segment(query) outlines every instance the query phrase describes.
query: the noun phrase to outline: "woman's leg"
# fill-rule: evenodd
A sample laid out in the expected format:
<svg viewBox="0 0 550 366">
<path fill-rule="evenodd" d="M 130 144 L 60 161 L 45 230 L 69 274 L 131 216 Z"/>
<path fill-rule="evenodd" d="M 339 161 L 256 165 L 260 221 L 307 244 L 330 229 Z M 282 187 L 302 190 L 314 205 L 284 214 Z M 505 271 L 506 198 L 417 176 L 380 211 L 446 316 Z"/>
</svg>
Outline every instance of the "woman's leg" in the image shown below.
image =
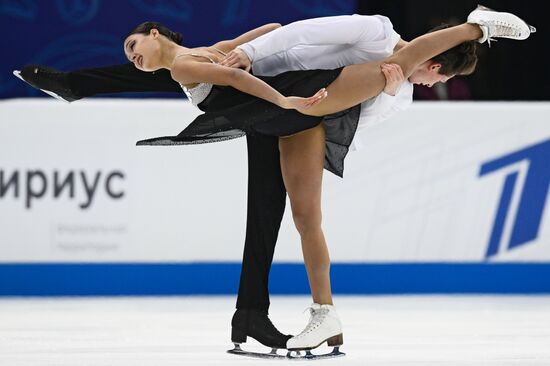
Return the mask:
<svg viewBox="0 0 550 366">
<path fill-rule="evenodd" d="M 322 178 L 325 155 L 325 136 L 323 124 L 289 137 L 279 139 L 279 146 L 283 178 L 291 204 L 292 212 L 295 225 L 301 237 L 302 249 L 312 295 L 314 302 L 320 304 L 332 304 L 332 298 L 330 282 L 330 262 L 329 253 L 321 226 L 322 217 L 321 210 L 321 202 Z"/>
<path fill-rule="evenodd" d="M 443 52 L 464 42 L 476 40 L 483 36 L 479 25 L 465 24 L 460 25 L 429 33 L 415 39 L 393 55 L 382 61 L 345 67 L 337 79 L 328 86 L 328 97 L 317 105 L 309 109 L 306 114 L 310 115 L 321 116 L 333 113 L 349 108 L 381 93 L 385 85 L 385 78 L 380 69 L 381 63 L 395 63 L 401 67 L 406 78 L 410 77 L 418 66 Z"/>
<path fill-rule="evenodd" d="M 406 78 L 410 77 L 413 72 L 423 63 L 444 52 L 465 42 L 474 41 L 482 37 L 483 34 L 479 26 L 475 24 L 464 23 L 456 26 L 425 34 L 416 38 L 393 55 L 388 58 L 387 62 L 396 63 L 400 65 Z"/>
</svg>

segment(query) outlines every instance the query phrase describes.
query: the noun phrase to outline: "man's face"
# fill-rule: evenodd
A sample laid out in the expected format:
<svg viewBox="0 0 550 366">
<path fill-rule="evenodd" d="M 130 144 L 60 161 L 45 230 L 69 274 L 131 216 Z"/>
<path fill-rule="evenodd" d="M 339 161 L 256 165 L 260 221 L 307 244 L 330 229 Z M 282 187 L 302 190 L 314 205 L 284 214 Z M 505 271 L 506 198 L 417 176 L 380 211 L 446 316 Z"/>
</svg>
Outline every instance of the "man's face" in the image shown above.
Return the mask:
<svg viewBox="0 0 550 366">
<path fill-rule="evenodd" d="M 415 84 L 419 84 L 431 87 L 438 82 L 445 82 L 455 76 L 453 75 L 445 75 L 438 73 L 441 68 L 441 64 L 429 61 L 419 67 L 408 79 L 411 83 Z"/>
</svg>

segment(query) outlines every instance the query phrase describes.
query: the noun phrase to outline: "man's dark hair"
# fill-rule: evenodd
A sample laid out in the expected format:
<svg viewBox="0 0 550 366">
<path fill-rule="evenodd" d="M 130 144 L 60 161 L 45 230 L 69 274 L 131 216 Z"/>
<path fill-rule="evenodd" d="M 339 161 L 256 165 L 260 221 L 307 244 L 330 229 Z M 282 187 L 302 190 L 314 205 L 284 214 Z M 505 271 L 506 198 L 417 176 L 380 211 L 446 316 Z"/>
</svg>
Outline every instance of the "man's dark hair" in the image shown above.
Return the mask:
<svg viewBox="0 0 550 366">
<path fill-rule="evenodd" d="M 177 32 L 172 32 L 170 29 L 158 22 L 153 22 L 149 21 L 140 24 L 130 32 L 127 34 L 126 38 L 133 34 L 143 34 L 148 35 L 152 29 L 158 29 L 159 33 L 165 36 L 169 39 L 177 44 L 181 44 L 183 39 L 182 34 Z"/>
<path fill-rule="evenodd" d="M 439 74 L 446 75 L 469 75 L 474 72 L 478 60 L 476 52 L 477 46 L 477 41 L 467 41 L 432 58 L 431 60 L 442 65 L 439 71 Z M 443 24 L 430 30 L 429 32 L 433 32 L 439 30 L 451 27 L 454 25 L 447 24 Z"/>
</svg>

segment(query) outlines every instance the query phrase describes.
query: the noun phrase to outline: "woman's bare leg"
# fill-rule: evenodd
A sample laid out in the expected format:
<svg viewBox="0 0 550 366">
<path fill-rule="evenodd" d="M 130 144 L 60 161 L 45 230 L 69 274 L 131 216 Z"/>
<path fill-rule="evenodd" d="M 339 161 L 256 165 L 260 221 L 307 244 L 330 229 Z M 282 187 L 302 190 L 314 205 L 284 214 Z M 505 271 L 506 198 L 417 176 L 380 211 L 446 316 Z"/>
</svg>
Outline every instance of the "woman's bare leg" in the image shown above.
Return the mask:
<svg viewBox="0 0 550 366">
<path fill-rule="evenodd" d="M 333 304 L 330 285 L 330 258 L 321 225 L 322 218 L 321 209 L 321 190 L 325 151 L 325 137 L 323 125 L 315 127 L 290 137 L 279 139 L 283 179 L 290 199 L 295 225 L 301 236 L 303 255 L 314 302 L 321 304 Z M 396 63 L 400 65 L 406 77 L 409 77 L 418 65 L 463 42 L 481 38 L 481 31 L 478 26 L 465 24 L 424 35 L 414 40 L 408 45 L 384 61 L 346 67 L 339 76 L 328 88 L 329 95 L 323 102 L 309 110 L 310 115 L 325 115 L 348 108 L 380 93 L 385 85 L 385 79 L 380 70 L 381 62 Z"/>
<path fill-rule="evenodd" d="M 325 154 L 325 133 L 322 124 L 316 127 L 292 136 L 279 139 L 279 145 L 283 178 L 290 199 L 294 223 L 301 237 L 302 249 L 312 295 L 314 302 L 320 304 L 332 304 L 332 296 L 330 282 L 330 259 L 327 246 L 321 226 L 322 217 L 321 202 L 322 178 Z"/>
<path fill-rule="evenodd" d="M 425 34 L 416 38 L 393 55 L 388 58 L 387 62 L 396 63 L 400 65 L 406 78 L 408 78 L 416 69 L 419 65 L 448 50 L 465 42 L 473 41 L 482 37 L 482 31 L 478 25 L 465 23 L 460 25 Z"/>
<path fill-rule="evenodd" d="M 327 87 L 328 97 L 317 105 L 309 109 L 306 114 L 310 115 L 321 116 L 337 112 L 349 108 L 381 93 L 385 86 L 385 78 L 380 69 L 381 63 L 395 63 L 401 67 L 406 78 L 410 77 L 418 66 L 436 56 L 464 42 L 476 40 L 483 35 L 478 25 L 468 24 L 467 23 L 426 34 L 417 38 L 388 58 L 381 61 L 349 66 L 345 67 L 337 79 Z"/>
</svg>

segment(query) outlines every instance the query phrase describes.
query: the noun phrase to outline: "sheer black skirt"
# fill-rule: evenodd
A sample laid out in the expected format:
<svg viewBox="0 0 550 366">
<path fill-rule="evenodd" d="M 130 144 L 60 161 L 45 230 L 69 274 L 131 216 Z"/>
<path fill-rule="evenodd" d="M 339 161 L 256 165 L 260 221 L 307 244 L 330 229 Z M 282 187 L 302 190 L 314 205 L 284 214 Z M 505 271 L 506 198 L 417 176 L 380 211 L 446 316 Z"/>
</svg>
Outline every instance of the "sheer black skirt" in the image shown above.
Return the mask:
<svg viewBox="0 0 550 366">
<path fill-rule="evenodd" d="M 233 139 L 248 134 L 260 134 L 272 136 L 288 136 L 314 127 L 323 122 L 326 138 L 325 169 L 341 177 L 343 176 L 344 160 L 357 128 L 361 106 L 357 105 L 341 112 L 321 117 L 303 115 L 295 110 L 283 109 L 269 102 L 239 91 L 231 87 L 215 86 L 206 99 L 197 106 L 205 113 L 197 117 L 193 122 L 177 135 L 152 138 L 138 141 L 136 145 L 183 145 L 215 142 Z M 330 84 L 340 73 L 342 68 L 332 70 L 291 71 L 272 77 L 259 77 L 284 95 L 308 97 Z"/>
</svg>

